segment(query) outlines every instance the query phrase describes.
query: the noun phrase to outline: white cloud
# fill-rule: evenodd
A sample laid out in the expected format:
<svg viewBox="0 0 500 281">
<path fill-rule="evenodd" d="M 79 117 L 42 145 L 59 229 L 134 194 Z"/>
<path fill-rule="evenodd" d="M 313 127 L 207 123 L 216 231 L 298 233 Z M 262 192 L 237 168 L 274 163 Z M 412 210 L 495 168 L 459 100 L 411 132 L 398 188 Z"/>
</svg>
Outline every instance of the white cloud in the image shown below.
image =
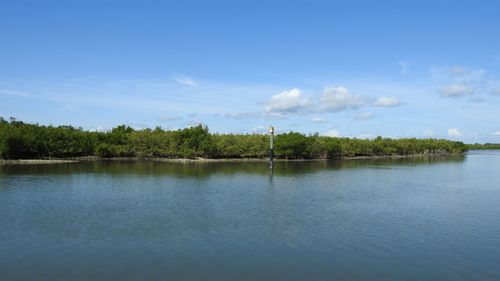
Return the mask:
<svg viewBox="0 0 500 281">
<path fill-rule="evenodd" d="M 374 114 L 371 112 L 359 112 L 355 114 L 354 119 L 359 120 L 365 120 L 373 118 Z"/>
<path fill-rule="evenodd" d="M 492 94 L 495 95 L 500 95 L 500 87 L 496 87 L 498 88 L 494 88 L 492 91 Z"/>
<path fill-rule="evenodd" d="M 312 122 L 317 123 L 326 123 L 327 121 L 326 119 L 319 117 L 313 117 L 311 120 Z"/>
<path fill-rule="evenodd" d="M 378 99 L 377 100 L 374 104 L 374 106 L 379 107 L 393 107 L 398 106 L 402 103 L 401 102 L 399 98 L 386 97 L 382 97 Z"/>
<path fill-rule="evenodd" d="M 351 94 L 347 88 L 339 86 L 340 87 L 326 87 L 323 92 L 322 96 L 320 98 L 320 106 L 322 110 L 331 112 L 335 112 L 342 111 L 348 109 L 356 109 L 362 107 L 364 104 L 360 96 Z"/>
<path fill-rule="evenodd" d="M 357 109 L 368 104 L 369 99 L 361 96 L 353 94 L 345 87 L 338 86 L 336 87 L 325 87 L 321 95 L 312 96 L 310 99 L 303 96 L 301 91 L 296 88 L 274 95 L 265 106 L 265 110 L 266 114 L 264 116 L 272 114 L 279 114 L 278 118 L 286 117 L 288 113 L 305 113 L 338 112 L 350 109 Z M 373 103 L 374 106 L 381 107 L 393 107 L 401 105 L 400 99 L 391 97 L 381 97 Z M 354 119 L 368 119 L 372 117 L 373 113 L 369 112 L 357 113 Z M 325 122 L 322 118 L 316 117 L 310 121 L 320 123 Z"/>
<path fill-rule="evenodd" d="M 450 84 L 452 85 L 445 86 L 439 89 L 439 93 L 444 97 L 457 98 L 474 93 L 474 89 L 469 86 L 462 84 Z"/>
<path fill-rule="evenodd" d="M 179 83 L 184 85 L 191 86 L 195 86 L 199 84 L 193 79 L 187 76 L 182 75 L 178 75 L 174 77 L 174 80 Z"/>
<path fill-rule="evenodd" d="M 492 135 L 496 136 L 500 136 L 500 131 L 497 131 L 492 134 Z"/>
<path fill-rule="evenodd" d="M 338 130 L 334 128 L 331 129 L 323 134 L 324 136 L 335 137 L 339 137 L 340 135 L 340 134 Z"/>
<path fill-rule="evenodd" d="M 21 91 L 9 90 L 0 90 L 0 95 L 6 95 L 10 96 L 25 97 L 30 96 L 30 94 L 26 92 Z"/>
<path fill-rule="evenodd" d="M 270 100 L 265 107 L 266 112 L 297 112 L 306 109 L 310 104 L 309 100 L 303 97 L 301 92 L 298 88 L 294 88 L 288 91 L 284 91 L 279 94 L 272 96 Z"/>
<path fill-rule="evenodd" d="M 463 133 L 456 128 L 452 128 L 448 129 L 448 135 L 451 137 L 459 137 L 463 135 Z"/>
</svg>

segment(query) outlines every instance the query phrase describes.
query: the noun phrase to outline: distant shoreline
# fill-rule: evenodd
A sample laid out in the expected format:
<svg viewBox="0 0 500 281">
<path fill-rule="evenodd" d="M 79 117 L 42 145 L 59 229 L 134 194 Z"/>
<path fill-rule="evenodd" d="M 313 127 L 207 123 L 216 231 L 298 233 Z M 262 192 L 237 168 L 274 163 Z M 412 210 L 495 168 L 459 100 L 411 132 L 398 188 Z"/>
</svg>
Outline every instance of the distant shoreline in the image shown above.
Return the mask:
<svg viewBox="0 0 500 281">
<path fill-rule="evenodd" d="M 218 159 L 214 158 L 195 158 L 191 159 L 187 158 L 159 158 L 137 157 L 125 157 L 107 158 L 95 157 L 90 157 L 61 158 L 45 159 L 22 159 L 12 160 L 0 159 L 0 165 L 28 165 L 51 164 L 65 164 L 86 162 L 127 161 L 146 161 L 157 162 L 180 163 L 205 163 L 228 162 L 268 162 L 269 158 L 222 158 Z M 308 162 L 315 161 L 348 160 L 359 160 L 382 159 L 401 159 L 410 158 L 433 157 L 445 157 L 463 155 L 465 153 L 455 153 L 441 154 L 425 154 L 403 155 L 388 155 L 366 156 L 359 156 L 331 158 L 305 159 L 274 159 L 274 162 Z"/>
<path fill-rule="evenodd" d="M 0 161 L 0 165 L 4 164 L 13 165 L 20 165 L 41 164 L 54 164 L 73 163 L 77 163 L 82 161 L 78 160 L 60 159 L 25 159 L 11 160 L 7 160 L 1 159 Z"/>
<path fill-rule="evenodd" d="M 305 134 L 292 131 L 271 136 L 262 134 L 226 134 L 210 133 L 208 127 L 200 125 L 176 130 L 165 130 L 161 128 L 137 130 L 123 124 L 105 132 L 87 131 L 69 126 L 49 126 L 27 123 L 13 119 L 8 121 L 0 117 L 0 159 L 52 159 L 72 160 L 76 157 L 122 158 L 135 157 L 151 159 L 158 157 L 173 158 L 173 160 L 161 158 L 161 161 L 189 162 L 194 160 L 199 161 L 267 161 L 272 139 L 275 159 L 325 159 L 363 155 L 374 159 L 379 155 L 391 157 L 408 157 L 408 155 L 431 154 L 452 154 L 467 152 L 467 147 L 463 142 L 440 139 L 401 138 L 397 139 L 378 137 L 371 139 L 362 139 L 342 137 L 330 137 L 317 134 Z M 29 163 L 34 161 L 17 161 L 17 163 Z"/>
</svg>

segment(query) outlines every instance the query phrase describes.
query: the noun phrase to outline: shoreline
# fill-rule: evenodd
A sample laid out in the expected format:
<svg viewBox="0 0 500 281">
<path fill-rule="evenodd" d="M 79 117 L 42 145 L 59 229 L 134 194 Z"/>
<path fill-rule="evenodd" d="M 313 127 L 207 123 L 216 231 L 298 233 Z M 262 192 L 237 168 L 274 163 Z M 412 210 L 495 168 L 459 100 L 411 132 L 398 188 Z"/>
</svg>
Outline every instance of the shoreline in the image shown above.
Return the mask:
<svg viewBox="0 0 500 281">
<path fill-rule="evenodd" d="M 179 163 L 201 163 L 230 162 L 269 162 L 269 158 L 222 158 L 218 159 L 212 158 L 195 158 L 191 159 L 187 158 L 182 158 L 132 157 L 104 158 L 93 156 L 86 157 L 65 158 L 37 159 L 22 159 L 12 160 L 0 159 L 0 165 L 27 165 L 66 164 L 86 162 L 111 161 L 147 161 L 156 162 Z M 466 153 L 460 153 L 458 154 L 425 154 L 403 155 L 384 155 L 362 156 L 349 156 L 333 158 L 303 159 L 274 159 L 274 162 L 300 162 L 323 161 L 361 160 L 392 159 L 403 159 L 429 157 L 446 157 L 464 155 Z"/>
<path fill-rule="evenodd" d="M 82 162 L 78 160 L 62 159 L 26 159 L 8 160 L 0 159 L 0 165 L 24 165 L 45 164 L 56 164 L 73 163 L 77 163 Z"/>
</svg>

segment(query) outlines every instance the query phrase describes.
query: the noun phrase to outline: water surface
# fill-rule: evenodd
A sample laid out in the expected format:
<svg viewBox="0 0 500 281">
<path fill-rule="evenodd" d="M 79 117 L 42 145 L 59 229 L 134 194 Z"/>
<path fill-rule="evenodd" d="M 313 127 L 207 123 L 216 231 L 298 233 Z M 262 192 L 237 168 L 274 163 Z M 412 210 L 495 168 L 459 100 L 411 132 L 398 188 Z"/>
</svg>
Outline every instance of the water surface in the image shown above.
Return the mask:
<svg viewBox="0 0 500 281">
<path fill-rule="evenodd" d="M 95 162 L 49 165 L 0 166 L 0 280 L 431 280 L 500 280 L 500 153 L 496 151 L 474 151 L 464 156 L 437 158 L 300 162 L 277 162 L 272 174 L 265 163 L 207 163 Z"/>
</svg>

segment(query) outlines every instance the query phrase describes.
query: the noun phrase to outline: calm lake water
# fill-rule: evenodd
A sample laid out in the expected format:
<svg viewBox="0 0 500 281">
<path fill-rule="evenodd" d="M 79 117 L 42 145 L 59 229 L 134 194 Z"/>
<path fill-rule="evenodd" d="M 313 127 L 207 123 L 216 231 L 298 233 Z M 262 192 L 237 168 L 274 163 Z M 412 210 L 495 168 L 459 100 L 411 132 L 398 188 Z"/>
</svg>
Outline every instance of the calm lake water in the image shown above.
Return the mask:
<svg viewBox="0 0 500 281">
<path fill-rule="evenodd" d="M 319 162 L 276 162 L 272 175 L 265 163 L 210 163 L 98 162 L 50 165 L 0 166 L 0 280 L 500 280 L 500 151 L 474 151 L 464 156 L 398 160 L 362 160 Z"/>
</svg>

